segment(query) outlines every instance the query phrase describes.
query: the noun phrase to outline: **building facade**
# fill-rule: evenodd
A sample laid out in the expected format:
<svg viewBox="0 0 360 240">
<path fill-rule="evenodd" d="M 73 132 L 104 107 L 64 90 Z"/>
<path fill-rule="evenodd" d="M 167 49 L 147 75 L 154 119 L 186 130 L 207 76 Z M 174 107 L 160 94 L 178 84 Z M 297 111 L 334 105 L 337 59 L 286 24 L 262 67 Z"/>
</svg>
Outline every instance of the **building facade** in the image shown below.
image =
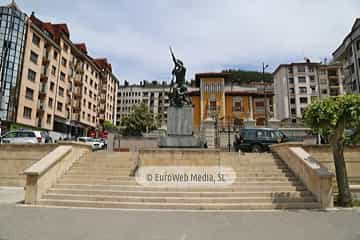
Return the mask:
<svg viewBox="0 0 360 240">
<path fill-rule="evenodd" d="M 273 74 L 274 82 L 275 106 L 276 104 L 275 118 L 279 120 L 286 121 L 290 123 L 302 123 L 303 112 L 310 103 L 320 98 L 326 98 L 330 96 L 336 96 L 344 94 L 343 81 L 344 83 L 344 76 L 341 64 L 338 63 L 324 64 L 307 61 L 302 63 L 280 64 Z"/>
<path fill-rule="evenodd" d="M 241 127 L 246 120 L 255 121 L 256 126 L 264 126 L 267 120 L 273 116 L 274 107 L 273 104 L 273 93 L 271 88 L 265 88 L 240 86 L 231 82 L 227 73 L 200 73 L 195 76 L 195 88 L 191 89 L 189 94 L 191 95 L 194 108 L 194 128 L 200 129 L 203 121 L 209 118 L 212 119 L 217 120 L 218 124 L 226 126 L 229 125 Z"/>
<path fill-rule="evenodd" d="M 345 82 L 344 86 L 346 93 L 355 93 L 360 94 L 360 18 L 357 18 L 349 34 L 345 38 L 339 47 L 333 52 L 333 57 L 335 61 L 341 61 L 343 65 L 344 72 L 345 78 Z"/>
<path fill-rule="evenodd" d="M 170 86 L 165 83 L 160 83 L 156 81 L 150 82 L 144 81 L 140 84 L 130 85 L 122 85 L 118 88 L 117 105 L 117 125 L 121 125 L 120 124 L 122 117 L 129 115 L 132 111 L 133 105 L 137 105 L 143 103 L 147 105 L 149 109 L 154 115 L 155 118 L 160 121 L 160 125 L 162 126 L 166 125 L 167 121 L 167 110 L 169 106 L 169 101 L 168 94 L 170 91 Z"/>
<path fill-rule="evenodd" d="M 21 37 L 24 43 L 16 42 L 19 52 L 17 62 L 5 57 L 9 54 L 13 55 L 10 43 L 10 52 L 4 50 L 4 56 L 1 60 L 1 66 L 16 66 L 17 75 L 12 74 L 17 80 L 12 82 L 17 97 L 15 101 L 0 99 L 0 103 L 4 106 L 1 117 L 3 127 L 8 128 L 15 124 L 25 128 L 31 128 L 47 130 L 62 134 L 77 136 L 86 135 L 89 130 L 95 131 L 99 129 L 104 119 L 115 122 L 114 112 L 102 120 L 99 114 L 100 110 L 101 88 L 103 81 L 104 71 L 107 73 L 106 78 L 110 80 L 112 86 L 107 89 L 106 95 L 112 96 L 110 109 L 114 111 L 116 102 L 116 88 L 118 81 L 109 69 L 104 70 L 103 66 L 88 55 L 85 43 L 75 44 L 70 39 L 70 33 L 66 24 L 55 24 L 41 21 L 33 14 L 29 17 L 23 14 L 24 23 L 23 27 L 25 32 Z M 9 12 L 13 12 L 17 15 L 22 13 L 13 1 L 10 5 L 4 7 L 7 11 L 2 11 L 1 18 L 6 20 L 8 24 L 12 24 L 13 19 L 6 16 Z M 9 108 L 8 102 L 12 103 L 15 107 Z M 6 83 L 6 77 L 1 77 L 2 82 Z M 8 87 L 5 83 L 4 93 Z M 19 29 L 20 24 L 15 28 Z M 4 70 L 5 75 L 9 74 Z"/>
</svg>

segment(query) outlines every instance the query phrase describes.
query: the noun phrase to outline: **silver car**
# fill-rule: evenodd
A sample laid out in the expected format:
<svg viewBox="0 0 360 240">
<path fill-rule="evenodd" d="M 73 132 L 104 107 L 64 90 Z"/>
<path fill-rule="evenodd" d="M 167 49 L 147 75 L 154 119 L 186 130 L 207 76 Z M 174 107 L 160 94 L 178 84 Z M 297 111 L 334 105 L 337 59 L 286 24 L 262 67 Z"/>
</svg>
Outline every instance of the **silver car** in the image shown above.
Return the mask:
<svg viewBox="0 0 360 240">
<path fill-rule="evenodd" d="M 77 141 L 82 142 L 91 146 L 93 151 L 94 151 L 102 149 L 103 145 L 104 144 L 99 141 L 91 137 L 79 137 L 78 136 Z"/>
<path fill-rule="evenodd" d="M 1 143 L 6 143 L 25 144 L 34 144 L 45 143 L 45 136 L 42 131 L 26 130 L 21 130 L 19 131 L 12 131 L 8 132 L 2 136 L 1 137 Z"/>
</svg>

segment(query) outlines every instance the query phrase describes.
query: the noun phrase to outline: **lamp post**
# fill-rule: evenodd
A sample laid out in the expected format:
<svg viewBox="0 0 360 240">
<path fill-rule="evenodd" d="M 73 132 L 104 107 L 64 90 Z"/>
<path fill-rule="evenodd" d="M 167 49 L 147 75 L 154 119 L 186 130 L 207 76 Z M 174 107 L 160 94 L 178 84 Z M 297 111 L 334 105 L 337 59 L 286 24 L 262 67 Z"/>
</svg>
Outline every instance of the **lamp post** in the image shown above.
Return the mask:
<svg viewBox="0 0 360 240">
<path fill-rule="evenodd" d="M 265 81 L 265 72 L 266 68 L 270 67 L 269 66 L 268 64 L 262 63 L 262 81 L 264 88 L 263 87 L 264 93 L 264 107 L 265 123 L 264 122 L 266 128 L 268 124 L 268 119 L 267 102 L 266 88 Z"/>
</svg>

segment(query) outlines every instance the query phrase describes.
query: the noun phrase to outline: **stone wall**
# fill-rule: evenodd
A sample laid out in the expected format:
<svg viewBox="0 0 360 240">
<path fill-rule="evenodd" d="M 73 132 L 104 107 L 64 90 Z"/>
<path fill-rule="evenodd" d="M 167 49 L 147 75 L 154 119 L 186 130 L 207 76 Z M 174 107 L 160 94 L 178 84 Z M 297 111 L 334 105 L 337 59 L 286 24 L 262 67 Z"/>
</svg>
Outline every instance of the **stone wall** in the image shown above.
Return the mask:
<svg viewBox="0 0 360 240">
<path fill-rule="evenodd" d="M 141 148 L 159 148 L 158 146 L 160 137 L 130 137 L 120 136 L 119 142 L 115 139 L 114 141 L 114 134 L 110 133 L 108 137 L 108 146 L 107 150 L 110 151 L 136 151 Z"/>
<path fill-rule="evenodd" d="M 344 156 L 346 163 L 348 177 L 351 185 L 360 185 L 360 146 L 350 146 L 345 148 Z M 334 164 L 333 155 L 330 145 L 304 145 L 304 149 L 308 152 L 321 163 L 335 173 L 335 168 Z"/>
<path fill-rule="evenodd" d="M 34 164 L 51 151 L 58 145 L 54 144 L 0 144 L 0 186 L 15 186 L 20 187 L 25 186 L 25 176 L 22 174 L 24 170 Z"/>
</svg>

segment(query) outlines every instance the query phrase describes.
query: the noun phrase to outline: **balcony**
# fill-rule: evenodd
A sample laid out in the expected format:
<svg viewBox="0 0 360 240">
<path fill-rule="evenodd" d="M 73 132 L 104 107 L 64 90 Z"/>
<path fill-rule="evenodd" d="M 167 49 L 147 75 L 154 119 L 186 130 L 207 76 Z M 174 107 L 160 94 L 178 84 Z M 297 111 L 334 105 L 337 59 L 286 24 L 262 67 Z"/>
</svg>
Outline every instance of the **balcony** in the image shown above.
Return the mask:
<svg viewBox="0 0 360 240">
<path fill-rule="evenodd" d="M 106 103 L 106 97 L 105 96 L 101 96 L 100 99 L 100 103 Z"/>
<path fill-rule="evenodd" d="M 72 107 L 74 111 L 74 112 L 79 113 L 81 110 L 81 103 L 79 102 L 74 102 L 72 105 Z"/>
<path fill-rule="evenodd" d="M 42 59 L 42 64 L 44 65 L 48 65 L 50 63 L 49 58 L 49 56 L 44 56 Z"/>
<path fill-rule="evenodd" d="M 81 97 L 82 96 L 82 92 L 81 88 L 75 88 L 73 92 L 73 95 L 76 97 Z"/>
<path fill-rule="evenodd" d="M 44 114 L 45 110 L 45 105 L 44 101 L 38 101 L 37 108 L 37 113 L 40 115 Z"/>
<path fill-rule="evenodd" d="M 82 80 L 80 79 L 82 78 L 76 77 L 75 77 L 74 81 L 74 85 L 77 86 L 82 86 L 83 84 Z"/>
<path fill-rule="evenodd" d="M 48 76 L 47 75 L 42 73 L 40 77 L 40 81 L 43 82 L 47 82 L 48 80 Z"/>
<path fill-rule="evenodd" d="M 40 85 L 39 94 L 39 98 L 44 98 L 46 95 L 46 84 L 42 84 Z"/>
</svg>

